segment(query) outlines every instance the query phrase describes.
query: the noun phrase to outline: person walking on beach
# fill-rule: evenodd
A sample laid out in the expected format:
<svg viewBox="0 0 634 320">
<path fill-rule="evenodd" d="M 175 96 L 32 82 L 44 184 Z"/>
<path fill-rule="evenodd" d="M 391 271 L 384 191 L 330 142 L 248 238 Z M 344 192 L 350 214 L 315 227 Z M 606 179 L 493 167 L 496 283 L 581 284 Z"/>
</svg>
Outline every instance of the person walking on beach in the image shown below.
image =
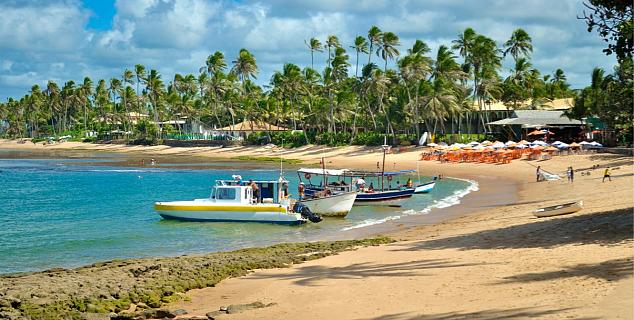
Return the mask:
<svg viewBox="0 0 634 320">
<path fill-rule="evenodd" d="M 609 167 L 605 167 L 607 168 L 605 169 L 603 177 L 602 182 L 605 182 L 606 176 L 610 182 L 611 180 L 611 176 L 610 178 L 611 172 L 610 174 L 610 169 Z"/>
<path fill-rule="evenodd" d="M 541 166 L 538 166 L 536 170 L 536 182 L 539 182 L 540 180 L 541 170 Z"/>
<path fill-rule="evenodd" d="M 569 178 L 569 180 L 571 183 L 574 182 L 574 171 L 573 167 L 570 167 Z"/>
<path fill-rule="evenodd" d="M 566 172 L 567 176 L 567 181 L 571 183 L 572 181 L 573 183 L 573 171 L 572 167 L 568 167 Z"/>
</svg>

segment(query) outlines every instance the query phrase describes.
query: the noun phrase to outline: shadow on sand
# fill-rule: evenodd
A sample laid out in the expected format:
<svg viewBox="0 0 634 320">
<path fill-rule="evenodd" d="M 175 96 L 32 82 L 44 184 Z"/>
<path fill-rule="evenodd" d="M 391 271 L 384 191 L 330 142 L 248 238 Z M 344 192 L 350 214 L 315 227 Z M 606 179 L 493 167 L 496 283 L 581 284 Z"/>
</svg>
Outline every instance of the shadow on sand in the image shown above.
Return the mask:
<svg viewBox="0 0 634 320">
<path fill-rule="evenodd" d="M 616 259 L 603 262 L 596 264 L 579 264 L 562 270 L 539 273 L 528 273 L 507 277 L 500 283 L 525 282 L 530 282 L 547 281 L 556 279 L 577 277 L 594 278 L 610 281 L 616 281 L 632 275 L 632 258 L 626 258 L 622 259 Z"/>
<path fill-rule="evenodd" d="M 338 267 L 330 268 L 322 266 L 299 266 L 296 270 L 281 274 L 269 275 L 261 273 L 256 273 L 249 278 L 256 279 L 294 280 L 295 284 L 307 286 L 311 286 L 321 279 L 359 279 L 369 277 L 395 277 L 424 276 L 424 274 L 417 273 L 415 270 L 458 267 L 478 265 L 474 263 L 462 264 L 453 263 L 442 260 L 435 259 L 431 260 L 423 260 L 392 264 L 382 264 L 358 263 L 343 267 Z"/>
<path fill-rule="evenodd" d="M 428 250 L 452 248 L 461 250 L 480 249 L 527 248 L 549 248 L 571 244 L 596 244 L 608 246 L 620 243 L 624 241 L 632 241 L 634 228 L 633 221 L 632 208 L 627 208 L 597 213 L 558 218 L 531 219 L 535 222 L 516 225 L 498 229 L 481 231 L 468 234 L 433 240 L 418 241 L 404 246 L 399 243 L 399 249 L 394 250 Z"/>
<path fill-rule="evenodd" d="M 465 319 L 498 320 L 496 319 L 521 319 L 538 318 L 546 316 L 552 316 L 564 311 L 571 310 L 569 309 L 547 310 L 540 310 L 528 308 L 513 308 L 515 309 L 503 310 L 496 309 L 463 313 L 457 312 L 434 314 L 413 315 L 410 313 L 402 313 L 382 316 L 370 319 L 373 320 L 442 320 Z M 588 320 L 599 319 L 597 318 L 586 317 L 582 318 L 576 318 L 574 319 Z"/>
</svg>

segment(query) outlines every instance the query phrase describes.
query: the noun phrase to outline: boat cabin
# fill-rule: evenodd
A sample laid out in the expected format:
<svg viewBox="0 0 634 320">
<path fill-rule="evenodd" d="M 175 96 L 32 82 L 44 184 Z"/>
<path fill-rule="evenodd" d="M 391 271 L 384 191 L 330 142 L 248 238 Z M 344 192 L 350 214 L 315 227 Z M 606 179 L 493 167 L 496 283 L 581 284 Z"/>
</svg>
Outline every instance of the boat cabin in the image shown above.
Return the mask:
<svg viewBox="0 0 634 320">
<path fill-rule="evenodd" d="M 274 203 L 276 204 L 285 203 L 289 194 L 288 188 L 289 182 L 285 180 L 272 181 L 264 180 L 252 181 L 257 185 L 258 191 L 256 196 L 254 188 L 249 185 L 250 181 L 236 180 L 217 180 L 215 185 L 212 189 L 212 193 L 210 198 L 220 201 L 230 200 L 236 202 L 247 204 L 252 203 Z"/>
<path fill-rule="evenodd" d="M 345 169 L 324 169 L 302 168 L 298 170 L 299 182 L 305 182 L 307 193 L 309 196 L 313 190 L 319 191 L 324 189 L 324 185 L 334 192 L 346 192 L 351 191 L 368 192 L 370 184 L 374 188 L 369 192 L 380 191 L 384 191 L 399 190 L 405 187 L 407 179 L 393 181 L 396 176 L 405 175 L 415 172 L 414 170 L 402 170 L 394 172 L 368 171 L 356 171 Z M 365 188 L 356 184 L 360 177 L 365 181 Z"/>
</svg>

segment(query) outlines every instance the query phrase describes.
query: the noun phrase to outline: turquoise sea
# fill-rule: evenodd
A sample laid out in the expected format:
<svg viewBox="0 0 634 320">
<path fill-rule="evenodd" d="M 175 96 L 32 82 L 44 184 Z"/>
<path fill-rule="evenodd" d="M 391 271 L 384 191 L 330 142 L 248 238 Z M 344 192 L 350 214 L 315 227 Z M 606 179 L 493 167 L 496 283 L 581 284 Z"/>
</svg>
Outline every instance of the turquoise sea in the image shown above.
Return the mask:
<svg viewBox="0 0 634 320">
<path fill-rule="evenodd" d="M 184 162 L 165 164 L 159 161 L 157 166 L 141 165 L 139 158 L 131 160 L 120 155 L 104 154 L 85 155 L 73 158 L 45 159 L 25 158 L 5 151 L 0 153 L 0 274 L 42 270 L 59 267 L 74 267 L 110 259 L 168 256 L 229 250 L 285 242 L 345 238 L 360 230 L 367 230 L 405 216 L 429 214 L 431 208 L 441 208 L 457 204 L 460 197 L 477 187 L 474 182 L 450 179 L 441 179 L 432 193 L 401 201 L 401 208 L 363 206 L 354 208 L 346 218 L 325 219 L 322 223 L 296 226 L 250 223 L 214 223 L 184 222 L 163 220 L 153 210 L 154 201 L 184 200 L 207 197 L 215 179 L 228 179 L 233 174 L 241 174 L 243 178 L 274 179 L 279 178 L 279 164 L 232 161 Z M 294 168 L 286 167 L 284 176 L 291 181 L 291 190 L 296 190 L 298 178 Z"/>
</svg>

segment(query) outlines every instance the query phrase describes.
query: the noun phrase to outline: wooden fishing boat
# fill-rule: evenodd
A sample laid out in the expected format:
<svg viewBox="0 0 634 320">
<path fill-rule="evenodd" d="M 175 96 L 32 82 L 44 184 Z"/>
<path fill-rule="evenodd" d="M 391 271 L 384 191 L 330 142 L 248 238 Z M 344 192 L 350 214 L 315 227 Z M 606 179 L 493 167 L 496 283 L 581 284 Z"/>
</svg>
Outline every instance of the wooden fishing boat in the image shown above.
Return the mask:
<svg viewBox="0 0 634 320">
<path fill-rule="evenodd" d="M 561 215 L 570 214 L 578 211 L 583 208 L 583 201 L 577 201 L 575 202 L 571 202 L 553 206 L 546 207 L 538 209 L 532 213 L 537 217 L 547 217 Z"/>
<path fill-rule="evenodd" d="M 305 204 L 312 212 L 322 216 L 333 217 L 345 217 L 350 211 L 354 203 L 357 196 L 357 191 L 346 191 L 344 192 L 339 192 L 328 194 L 321 192 L 313 192 L 312 196 L 308 196 L 298 201 L 300 203 Z"/>
</svg>

